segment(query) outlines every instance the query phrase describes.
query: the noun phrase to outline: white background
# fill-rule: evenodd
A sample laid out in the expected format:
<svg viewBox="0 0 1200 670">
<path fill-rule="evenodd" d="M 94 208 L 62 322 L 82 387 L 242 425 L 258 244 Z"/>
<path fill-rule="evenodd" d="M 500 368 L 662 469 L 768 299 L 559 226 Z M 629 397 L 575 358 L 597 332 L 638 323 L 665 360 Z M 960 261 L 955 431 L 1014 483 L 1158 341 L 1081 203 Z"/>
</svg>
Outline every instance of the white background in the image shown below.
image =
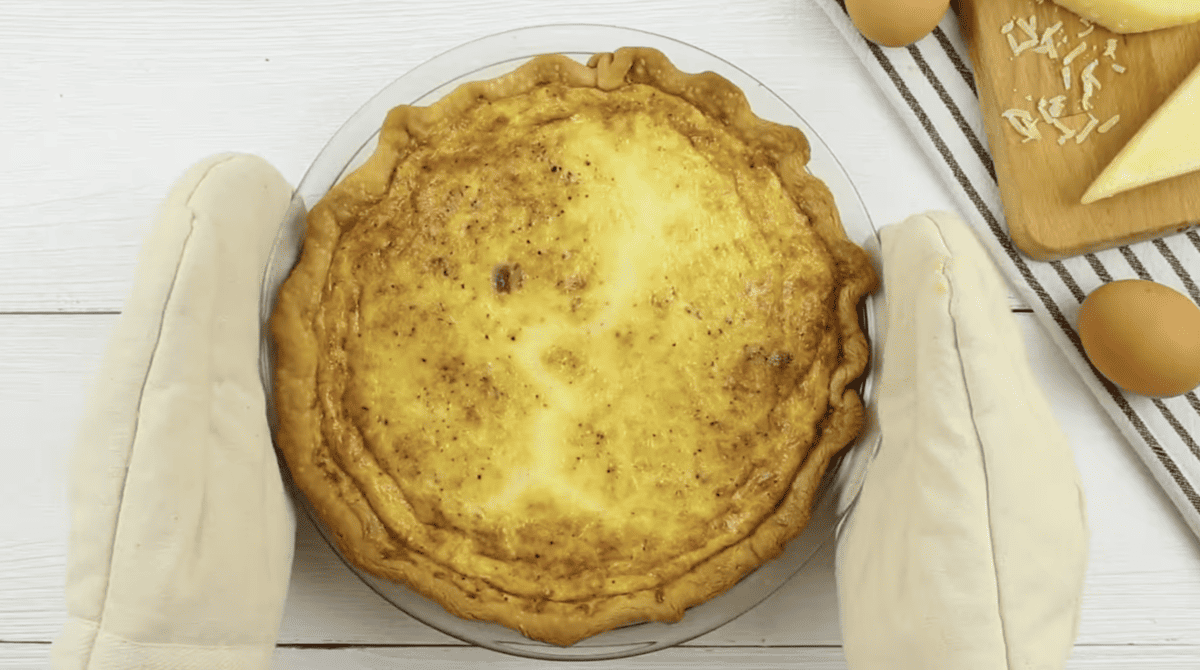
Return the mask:
<svg viewBox="0 0 1200 670">
<path fill-rule="evenodd" d="M 106 3 L 5 0 L 0 9 L 0 494 L 0 667 L 43 667 L 65 613 L 62 595 L 68 522 L 65 471 L 78 419 L 105 343 L 129 289 L 137 253 L 160 198 L 190 164 L 210 154 L 230 150 L 261 154 L 295 185 L 329 136 L 369 97 L 414 66 L 454 46 L 501 30 L 548 23 L 602 23 L 652 31 L 690 43 L 740 66 L 788 101 L 824 139 L 846 168 L 878 226 L 920 211 L 955 208 L 918 149 L 821 11 L 807 0 L 714 0 L 586 3 L 548 0 L 381 2 L 205 2 L 114 0 Z M 1073 442 L 1086 487 L 1093 535 L 1081 630 L 1069 668 L 1200 668 L 1200 545 L 1028 312 L 1019 312 L 1032 362 Z M 291 668 L 361 667 L 370 668 L 531 667 L 526 661 L 468 647 L 401 615 L 356 580 L 303 522 L 276 665 Z M 843 668 L 831 553 L 824 550 L 800 576 L 746 616 L 682 647 L 612 664 L 637 668 L 732 667 Z"/>
</svg>

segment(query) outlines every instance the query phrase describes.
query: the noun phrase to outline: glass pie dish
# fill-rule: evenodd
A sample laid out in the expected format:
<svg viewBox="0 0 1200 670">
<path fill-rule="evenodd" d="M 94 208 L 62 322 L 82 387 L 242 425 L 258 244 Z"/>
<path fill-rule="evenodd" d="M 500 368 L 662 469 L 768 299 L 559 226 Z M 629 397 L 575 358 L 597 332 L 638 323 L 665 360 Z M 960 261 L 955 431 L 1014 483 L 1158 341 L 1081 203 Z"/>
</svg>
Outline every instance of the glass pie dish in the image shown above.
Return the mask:
<svg viewBox="0 0 1200 670">
<path fill-rule="evenodd" d="M 652 47 L 662 52 L 684 72 L 714 71 L 741 88 L 757 116 L 802 129 L 811 144 L 810 172 L 823 180 L 832 191 L 848 236 L 863 246 L 875 240 L 875 230 L 849 178 L 823 141 L 789 105 L 745 72 L 711 54 L 669 38 L 618 27 L 586 25 L 554 25 L 514 30 L 476 40 L 441 54 L 393 82 L 358 110 L 323 148 L 297 188 L 265 270 L 262 291 L 263 351 L 260 362 L 264 385 L 271 398 L 272 350 L 266 326 L 276 293 L 300 255 L 309 208 L 374 152 L 383 119 L 389 110 L 400 104 L 426 105 L 435 102 L 461 84 L 503 75 L 540 53 L 561 53 L 584 62 L 592 55 L 626 46 Z M 714 630 L 754 607 L 803 569 L 823 543 L 831 541 L 844 504 L 867 459 L 857 457 L 834 460 L 823 482 L 808 527 L 789 543 L 781 555 L 759 567 L 721 595 L 688 610 L 681 621 L 673 623 L 640 623 L 611 630 L 564 647 L 532 640 L 505 626 L 460 618 L 402 584 L 380 579 L 342 560 L 367 585 L 402 612 L 446 634 L 492 650 L 537 659 L 594 660 L 626 657 L 672 646 Z M 873 300 L 869 295 L 859 311 L 862 330 L 875 348 Z M 298 490 L 294 495 L 332 549 L 337 550 L 330 533 Z M 866 431 L 847 452 L 858 451 L 877 442 L 873 423 L 869 417 Z M 869 403 L 872 375 L 869 370 L 856 384 L 860 395 Z"/>
</svg>

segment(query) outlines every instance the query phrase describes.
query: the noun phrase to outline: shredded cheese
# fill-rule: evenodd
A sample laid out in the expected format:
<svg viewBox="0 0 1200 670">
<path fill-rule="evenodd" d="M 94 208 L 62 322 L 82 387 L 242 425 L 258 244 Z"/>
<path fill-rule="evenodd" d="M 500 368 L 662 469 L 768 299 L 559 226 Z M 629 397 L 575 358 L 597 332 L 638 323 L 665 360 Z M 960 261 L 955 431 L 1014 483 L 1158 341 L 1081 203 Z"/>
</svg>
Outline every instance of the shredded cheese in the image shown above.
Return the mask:
<svg viewBox="0 0 1200 670">
<path fill-rule="evenodd" d="M 1065 56 L 1063 62 L 1064 65 L 1069 65 L 1072 61 L 1086 50 L 1087 44 L 1081 43 Z"/>
<path fill-rule="evenodd" d="M 1057 129 L 1059 146 L 1074 138 L 1076 144 L 1083 144 L 1094 132 L 1105 133 L 1112 129 L 1120 119 L 1118 114 L 1101 123 L 1092 113 L 1096 106 L 1094 100 L 1103 86 L 1095 73 L 1101 59 L 1107 57 L 1112 60 L 1110 66 L 1115 73 L 1124 74 L 1128 68 L 1114 61 L 1119 39 L 1108 38 L 1101 55 L 1099 45 L 1090 43 L 1084 39 L 1095 31 L 1095 23 L 1080 18 L 1082 29 L 1073 35 L 1080 40 L 1074 45 L 1061 20 L 1038 31 L 1038 18 L 1035 14 L 1027 17 L 1013 16 L 999 28 L 1015 57 L 1029 50 L 1058 62 L 1062 53 L 1060 72 L 1064 90 L 1069 94 L 1073 85 L 1072 62 L 1086 55 L 1091 59 L 1082 69 L 1078 77 L 1082 92 L 1080 101 L 1083 111 L 1087 112 L 1087 120 L 1079 130 L 1066 125 L 1062 119 L 1068 95 L 1036 98 L 1036 113 L 1017 108 L 1007 110 L 1001 114 L 1025 142 L 1040 140 L 1042 135 L 1037 126 L 1042 122 Z M 1025 94 L 1024 99 L 1032 104 L 1035 96 Z M 1045 0 L 1036 0 L 1041 5 Z"/>
<path fill-rule="evenodd" d="M 1046 55 L 1052 59 L 1058 59 L 1058 52 L 1052 42 L 1048 44 L 1042 44 L 1034 48 L 1034 52 Z"/>
<path fill-rule="evenodd" d="M 1054 34 L 1063 26 L 1061 21 L 1043 31 L 1039 45 L 1034 50 L 1035 52 L 1047 55 L 1052 59 L 1058 59 L 1058 53 L 1054 43 Z"/>
<path fill-rule="evenodd" d="M 1082 77 L 1084 81 L 1091 82 L 1091 83 L 1097 91 L 1102 88 L 1100 81 L 1094 76 L 1094 72 L 1100 61 L 1097 59 L 1092 61 L 1082 70 Z"/>
<path fill-rule="evenodd" d="M 1017 26 L 1021 28 L 1029 37 L 1035 40 L 1038 40 L 1037 27 L 1037 16 L 1031 16 L 1028 20 L 1020 18 L 1017 19 Z"/>
<path fill-rule="evenodd" d="M 1063 110 L 1066 98 L 1066 95 L 1058 95 L 1048 100 L 1048 109 L 1051 116 L 1057 118 L 1060 116 Z"/>
<path fill-rule="evenodd" d="M 1076 131 L 1067 126 L 1057 119 L 1053 119 L 1052 124 L 1060 133 L 1058 140 L 1059 146 L 1064 145 L 1066 141 L 1070 139 L 1076 135 Z"/>
<path fill-rule="evenodd" d="M 1037 108 L 1043 119 L 1048 124 L 1053 124 L 1054 119 L 1055 117 L 1050 114 L 1047 105 L 1047 100 L 1044 98 L 1040 98 L 1037 104 Z"/>
<path fill-rule="evenodd" d="M 1025 110 L 1013 108 L 1005 111 L 1001 114 L 1010 124 L 1023 138 L 1022 143 L 1041 139 L 1041 132 L 1036 128 L 1037 120 L 1030 113 Z"/>
<path fill-rule="evenodd" d="M 1089 121 L 1077 135 L 1075 138 L 1076 144 L 1081 144 L 1097 126 L 1099 123 L 1098 119 L 1089 113 L 1088 115 Z"/>
<path fill-rule="evenodd" d="M 1099 62 L 1098 60 L 1093 60 L 1084 68 L 1081 74 L 1081 80 L 1083 88 L 1083 92 L 1082 105 L 1085 111 L 1093 109 L 1094 106 L 1091 100 L 1094 92 L 1102 88 L 1100 82 L 1094 75 L 1094 71 Z"/>
<path fill-rule="evenodd" d="M 1018 43 L 1012 33 L 1014 20 L 1011 20 L 1001 28 L 1001 33 L 1004 34 L 1011 49 L 1014 55 L 1019 55 L 1026 50 L 1037 46 L 1038 42 L 1038 36 L 1036 30 L 1036 16 L 1032 16 L 1029 20 L 1022 18 L 1016 18 L 1014 23 L 1024 31 L 1030 38 Z"/>
</svg>

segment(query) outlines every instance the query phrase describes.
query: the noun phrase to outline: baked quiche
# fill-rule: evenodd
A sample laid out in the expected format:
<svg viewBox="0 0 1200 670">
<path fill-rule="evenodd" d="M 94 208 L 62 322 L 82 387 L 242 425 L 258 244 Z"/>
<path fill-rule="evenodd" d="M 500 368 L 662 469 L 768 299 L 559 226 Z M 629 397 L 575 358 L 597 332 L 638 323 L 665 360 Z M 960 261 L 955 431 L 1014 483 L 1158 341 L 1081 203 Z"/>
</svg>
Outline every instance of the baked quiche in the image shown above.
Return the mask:
<svg viewBox="0 0 1200 670">
<path fill-rule="evenodd" d="M 312 207 L 301 257 L 279 293 L 273 316 L 277 442 L 293 477 L 349 561 L 375 575 L 404 583 L 462 617 L 502 623 L 538 640 L 563 645 L 634 621 L 674 621 L 773 557 L 805 527 L 818 485 L 831 458 L 854 439 L 865 420 L 862 402 L 848 385 L 864 371 L 869 349 L 857 319 L 857 304 L 878 282 L 865 252 L 846 237 L 830 191 L 806 170 L 810 147 L 801 131 L 758 119 L 737 87 L 714 73 L 684 74 L 655 50 L 632 48 L 595 56 L 586 65 L 560 55 L 541 56 L 500 78 L 463 85 L 430 107 L 399 106 L 386 117 L 374 155 Z"/>
</svg>

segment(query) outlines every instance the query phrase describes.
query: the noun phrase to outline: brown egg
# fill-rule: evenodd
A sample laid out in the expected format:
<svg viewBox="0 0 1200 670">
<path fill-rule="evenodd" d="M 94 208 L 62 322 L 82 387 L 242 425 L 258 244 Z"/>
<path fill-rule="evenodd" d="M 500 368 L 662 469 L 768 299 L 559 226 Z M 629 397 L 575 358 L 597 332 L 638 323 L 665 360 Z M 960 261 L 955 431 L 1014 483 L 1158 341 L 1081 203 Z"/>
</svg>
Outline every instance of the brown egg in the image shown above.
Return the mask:
<svg viewBox="0 0 1200 670">
<path fill-rule="evenodd" d="M 1088 358 L 1103 375 L 1123 389 L 1151 397 L 1167 397 L 1185 393 L 1200 384 L 1200 308 L 1188 298 L 1167 286 L 1145 280 L 1121 280 L 1105 284 L 1091 293 L 1082 304 L 1078 317 L 1078 332 Z"/>
<path fill-rule="evenodd" d="M 846 0 L 846 7 L 852 21 L 862 34 L 870 40 L 884 46 L 897 47 L 909 45 L 927 35 L 935 28 L 947 11 L 950 0 Z"/>
</svg>

